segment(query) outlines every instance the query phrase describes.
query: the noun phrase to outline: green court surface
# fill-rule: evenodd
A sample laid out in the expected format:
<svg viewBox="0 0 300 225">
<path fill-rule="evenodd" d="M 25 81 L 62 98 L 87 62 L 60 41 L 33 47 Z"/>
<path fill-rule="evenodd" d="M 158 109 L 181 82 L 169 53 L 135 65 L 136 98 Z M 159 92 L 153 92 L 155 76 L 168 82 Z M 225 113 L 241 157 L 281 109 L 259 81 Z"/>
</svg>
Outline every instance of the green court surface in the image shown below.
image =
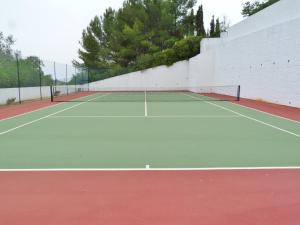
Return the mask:
<svg viewBox="0 0 300 225">
<path fill-rule="evenodd" d="M 245 167 L 300 167 L 300 123 L 266 114 L 225 101 L 211 101 L 205 98 L 198 102 L 199 95 L 193 94 L 173 93 L 172 97 L 162 94 L 158 97 L 149 95 L 145 98 L 144 93 L 134 94 L 132 101 L 107 93 L 98 93 L 71 102 L 63 102 L 47 108 L 13 118 L 0 121 L 0 169 L 86 169 L 90 168 L 99 169 L 125 169 L 144 168 L 148 165 L 152 168 L 202 168 Z"/>
</svg>

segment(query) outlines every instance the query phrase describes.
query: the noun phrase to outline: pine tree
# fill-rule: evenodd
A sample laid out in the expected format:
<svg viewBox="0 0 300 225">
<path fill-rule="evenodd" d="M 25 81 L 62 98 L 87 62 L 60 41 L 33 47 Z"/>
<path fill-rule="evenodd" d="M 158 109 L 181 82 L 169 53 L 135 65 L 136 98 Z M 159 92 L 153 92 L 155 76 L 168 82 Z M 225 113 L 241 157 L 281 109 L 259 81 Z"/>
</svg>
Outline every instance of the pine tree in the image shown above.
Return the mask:
<svg viewBox="0 0 300 225">
<path fill-rule="evenodd" d="M 243 5 L 242 13 L 241 14 L 245 17 L 251 16 L 252 15 L 262 10 L 279 1 L 280 0 L 266 0 L 262 2 L 256 1 L 252 3 L 249 1 L 245 2 Z"/>
<path fill-rule="evenodd" d="M 100 57 L 99 58 L 99 53 L 101 49 L 101 41 L 102 33 L 101 22 L 98 16 L 95 16 L 93 20 L 91 21 L 89 25 L 82 33 L 82 40 L 80 44 L 83 49 L 84 50 L 80 49 L 78 52 L 79 54 L 79 58 L 83 61 L 86 66 L 91 67 L 97 67 L 98 65 L 102 63 Z"/>
<path fill-rule="evenodd" d="M 182 32 L 184 24 L 185 18 L 189 10 L 193 8 L 195 5 L 197 0 L 169 0 L 171 1 L 166 1 L 168 5 L 169 11 L 170 14 L 173 20 L 173 34 L 178 37 L 181 38 L 182 36 Z"/>
<path fill-rule="evenodd" d="M 204 6 L 200 5 L 197 12 L 196 17 L 196 26 L 197 36 L 200 36 L 205 37 L 206 35 L 204 24 L 203 13 L 203 7 Z"/>
<path fill-rule="evenodd" d="M 129 72 L 138 69 L 143 69 L 160 65 L 170 65 L 176 61 L 186 59 L 199 53 L 199 45 L 201 38 L 205 36 L 205 32 L 203 22 L 203 11 L 202 7 L 200 8 L 201 14 L 197 23 L 197 33 L 203 34 L 201 36 L 193 37 L 195 33 L 195 25 L 196 21 L 193 8 L 197 0 L 125 0 L 123 5 L 119 10 L 115 11 L 109 7 L 101 17 L 95 17 L 88 26 L 82 33 L 81 48 L 79 51 L 79 57 L 83 62 L 83 64 L 79 64 L 75 61 L 76 65 L 82 65 L 94 69 L 106 70 L 105 76 L 93 76 L 93 79 L 104 78 L 116 75 L 122 71 Z"/>
</svg>

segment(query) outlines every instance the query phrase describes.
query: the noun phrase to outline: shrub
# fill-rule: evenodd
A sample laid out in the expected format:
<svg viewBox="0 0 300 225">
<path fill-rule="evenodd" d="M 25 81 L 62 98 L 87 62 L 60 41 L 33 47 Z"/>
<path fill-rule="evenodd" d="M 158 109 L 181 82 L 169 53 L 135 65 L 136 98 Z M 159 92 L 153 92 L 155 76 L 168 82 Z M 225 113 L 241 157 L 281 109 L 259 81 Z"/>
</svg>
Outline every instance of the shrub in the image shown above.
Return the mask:
<svg viewBox="0 0 300 225">
<path fill-rule="evenodd" d="M 55 91 L 54 94 L 54 96 L 59 96 L 60 95 L 60 91 Z"/>
<path fill-rule="evenodd" d="M 15 97 L 13 98 L 11 98 L 7 99 L 6 104 L 9 105 L 14 103 L 16 99 Z"/>
</svg>

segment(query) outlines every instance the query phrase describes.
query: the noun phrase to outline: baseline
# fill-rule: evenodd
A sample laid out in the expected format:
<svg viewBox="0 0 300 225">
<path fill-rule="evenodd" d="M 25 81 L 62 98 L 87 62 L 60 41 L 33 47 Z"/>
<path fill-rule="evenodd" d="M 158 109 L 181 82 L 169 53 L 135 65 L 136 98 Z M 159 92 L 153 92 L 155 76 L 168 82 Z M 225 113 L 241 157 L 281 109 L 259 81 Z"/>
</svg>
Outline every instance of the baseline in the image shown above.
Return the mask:
<svg viewBox="0 0 300 225">
<path fill-rule="evenodd" d="M 275 167 L 214 167 L 192 168 L 155 168 L 151 167 L 147 168 L 144 167 L 140 168 L 60 168 L 38 169 L 40 168 L 34 169 L 0 169 L 0 172 L 61 172 L 92 171 L 224 171 L 253 170 L 251 171 L 260 170 L 300 170 L 300 166 L 285 166 L 280 167 L 273 166 Z"/>
</svg>

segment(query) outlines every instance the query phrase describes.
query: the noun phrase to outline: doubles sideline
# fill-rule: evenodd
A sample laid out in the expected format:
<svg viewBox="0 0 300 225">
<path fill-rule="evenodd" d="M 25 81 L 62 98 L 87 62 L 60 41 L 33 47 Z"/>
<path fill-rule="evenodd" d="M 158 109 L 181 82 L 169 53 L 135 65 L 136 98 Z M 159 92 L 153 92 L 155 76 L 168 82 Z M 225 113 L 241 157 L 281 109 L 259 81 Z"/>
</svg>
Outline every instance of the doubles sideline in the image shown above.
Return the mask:
<svg viewBox="0 0 300 225">
<path fill-rule="evenodd" d="M 108 95 L 110 93 L 99 96 L 96 97 L 88 100 L 84 102 L 79 103 L 72 106 L 55 112 L 39 118 L 26 123 L 20 125 L 15 127 L 2 132 L 0 132 L 0 136 L 11 132 L 13 131 L 29 125 L 37 122 L 50 117 L 60 113 L 71 109 L 77 107 L 86 103 L 92 101 L 96 99 L 102 98 Z"/>
<path fill-rule="evenodd" d="M 207 102 L 205 103 L 212 105 L 216 107 L 220 108 L 224 110 L 240 116 L 256 122 L 272 128 L 289 134 L 297 137 L 300 138 L 300 134 L 297 134 L 293 132 L 281 128 L 265 122 L 254 118 L 243 114 L 236 111 L 223 106 L 218 105 L 218 104 L 206 101 L 203 102 Z M 190 97 L 194 99 L 202 99 L 188 94 L 182 93 L 185 95 Z"/>
</svg>

